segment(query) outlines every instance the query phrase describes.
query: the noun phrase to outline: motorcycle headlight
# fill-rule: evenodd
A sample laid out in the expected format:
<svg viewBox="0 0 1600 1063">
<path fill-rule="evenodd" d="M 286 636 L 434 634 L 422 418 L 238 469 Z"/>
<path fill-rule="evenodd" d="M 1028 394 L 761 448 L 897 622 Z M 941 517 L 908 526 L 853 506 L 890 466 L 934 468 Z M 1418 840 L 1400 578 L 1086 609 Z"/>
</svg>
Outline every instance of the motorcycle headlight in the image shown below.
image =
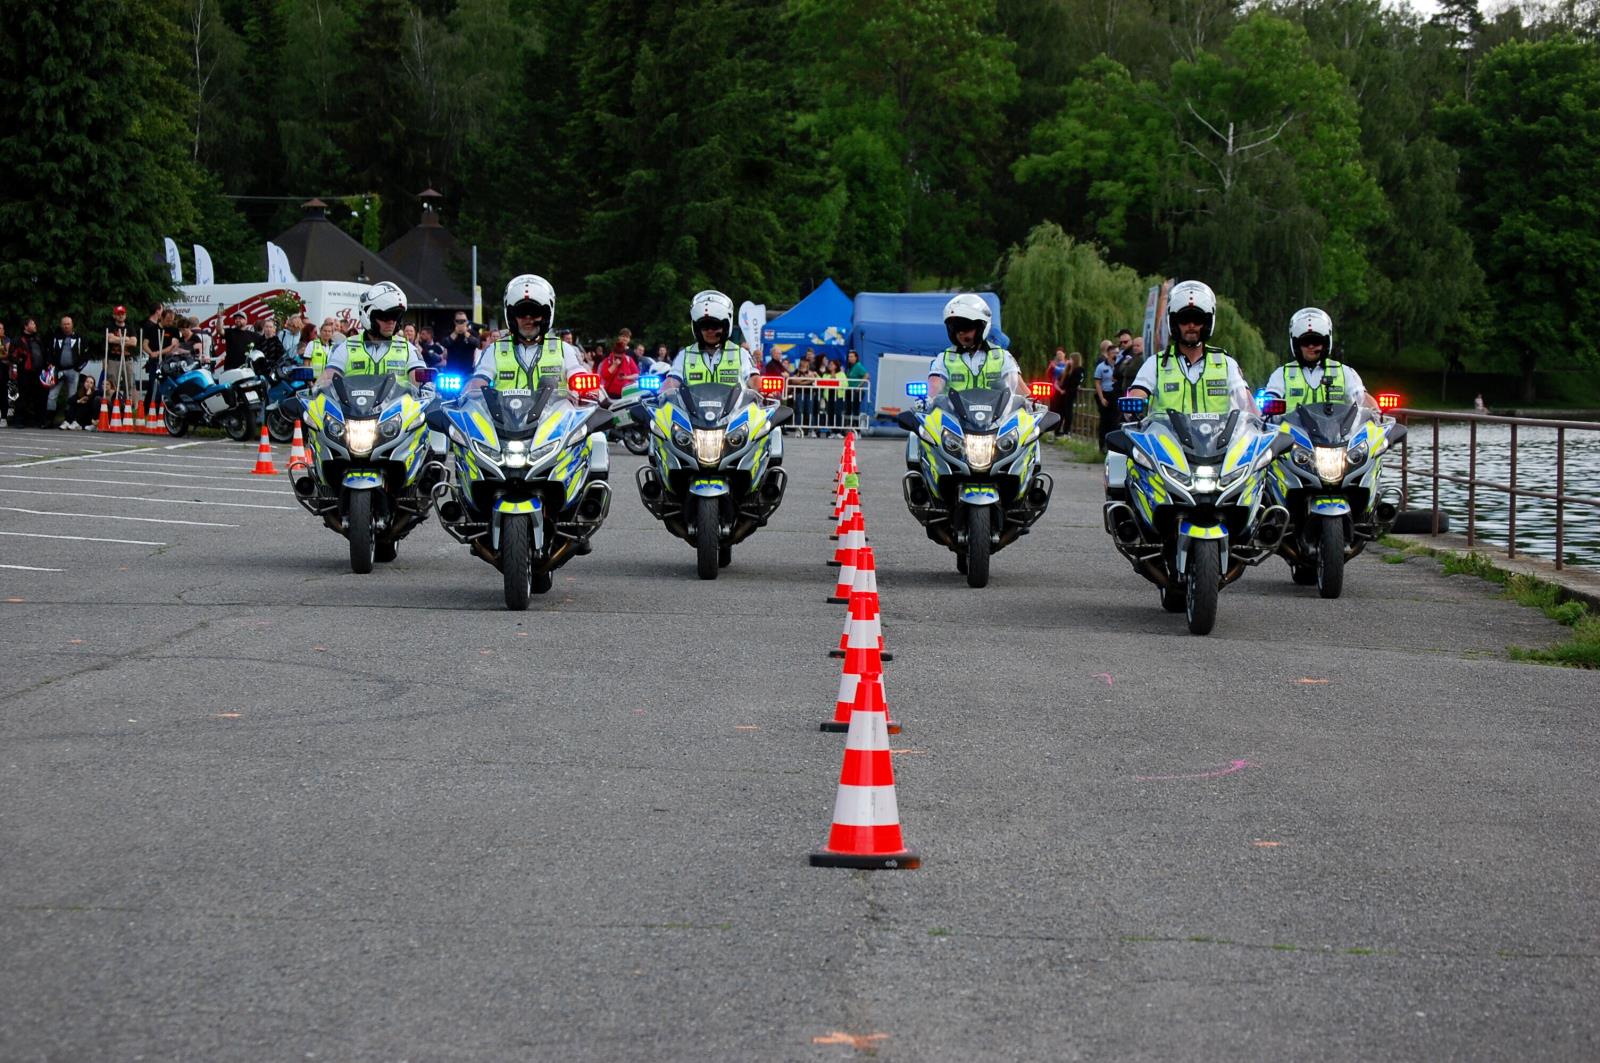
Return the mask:
<svg viewBox="0 0 1600 1063">
<path fill-rule="evenodd" d="M 1162 471 L 1167 478 L 1181 485 L 1186 487 L 1190 485 L 1192 479 L 1189 473 L 1170 464 L 1162 464 Z"/>
<path fill-rule="evenodd" d="M 1136 447 L 1131 450 L 1130 456 L 1135 463 L 1146 469 L 1154 470 L 1155 466 L 1153 461 L 1145 451 Z"/>
<path fill-rule="evenodd" d="M 1351 467 L 1358 467 L 1364 464 L 1368 460 L 1369 450 L 1369 444 L 1364 441 L 1348 451 L 1348 462 Z"/>
<path fill-rule="evenodd" d="M 1312 466 L 1313 462 L 1312 454 L 1310 450 L 1303 446 L 1297 444 L 1293 446 L 1291 457 L 1293 462 L 1297 465 L 1308 469 Z"/>
<path fill-rule="evenodd" d="M 674 425 L 672 429 L 672 440 L 674 445 L 682 449 L 690 449 L 694 444 L 694 436 L 688 431 L 679 426 Z"/>
<path fill-rule="evenodd" d="M 737 449 L 745 444 L 749 436 L 749 430 L 748 423 L 726 434 L 726 446 L 730 449 Z"/>
<path fill-rule="evenodd" d="M 331 438 L 336 440 L 342 439 L 345 433 L 344 425 L 342 421 L 332 418 L 328 418 L 325 423 L 324 428 L 325 433 Z"/>
<path fill-rule="evenodd" d="M 1324 482 L 1337 482 L 1343 478 L 1346 465 L 1345 451 L 1338 447 L 1316 447 L 1314 458 L 1316 472 Z"/>
<path fill-rule="evenodd" d="M 364 456 L 370 454 L 376 444 L 378 436 L 378 424 L 375 420 L 368 419 L 348 422 L 346 426 L 347 448 L 353 456 Z"/>
<path fill-rule="evenodd" d="M 1014 451 L 1018 445 L 1019 434 L 1015 429 L 1001 436 L 997 441 L 996 446 L 1000 454 L 1004 455 L 1008 455 Z"/>
<path fill-rule="evenodd" d="M 508 468 L 523 468 L 528 462 L 528 456 L 526 444 L 519 440 L 508 440 L 504 448 L 504 465 Z"/>
<path fill-rule="evenodd" d="M 379 430 L 381 436 L 385 441 L 392 440 L 400 434 L 401 426 L 400 417 L 394 417 L 380 423 Z"/>
<path fill-rule="evenodd" d="M 473 439 L 471 443 L 473 450 L 482 458 L 492 463 L 498 464 L 502 459 L 502 452 L 497 448 L 492 446 L 481 440 Z"/>
<path fill-rule="evenodd" d="M 980 470 L 989 468 L 993 463 L 995 454 L 996 442 L 995 436 L 988 434 L 974 434 L 965 436 L 965 461 L 971 468 Z"/>
<path fill-rule="evenodd" d="M 1215 466 L 1206 465 L 1195 467 L 1192 482 L 1193 488 L 1196 493 L 1214 493 L 1219 489 L 1218 470 Z"/>
<path fill-rule="evenodd" d="M 721 461 L 726 437 L 723 429 L 695 429 L 694 434 L 694 447 L 697 458 L 702 464 L 712 465 Z"/>
<path fill-rule="evenodd" d="M 948 428 L 942 431 L 941 444 L 944 450 L 951 456 L 960 457 L 964 454 L 964 448 L 962 438 Z"/>
</svg>

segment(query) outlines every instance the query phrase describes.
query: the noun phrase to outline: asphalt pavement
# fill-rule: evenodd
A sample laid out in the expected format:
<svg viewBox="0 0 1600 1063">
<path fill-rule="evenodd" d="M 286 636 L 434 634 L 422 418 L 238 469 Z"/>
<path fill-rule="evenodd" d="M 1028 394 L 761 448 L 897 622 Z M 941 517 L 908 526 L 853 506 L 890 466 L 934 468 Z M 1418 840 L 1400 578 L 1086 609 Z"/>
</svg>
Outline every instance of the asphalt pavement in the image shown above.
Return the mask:
<svg viewBox="0 0 1600 1063">
<path fill-rule="evenodd" d="M 864 511 L 882 594 L 899 810 L 919 871 L 855 872 L 807 866 L 827 836 L 844 739 L 816 728 L 833 711 L 843 607 L 832 605 L 828 505 L 839 440 L 789 440 L 790 497 L 714 583 L 696 580 L 691 547 L 665 534 L 637 501 L 631 456 L 612 447 L 614 507 L 591 556 L 575 559 L 525 614 L 503 609 L 499 575 L 429 522 L 370 576 L 351 575 L 344 543 L 295 506 L 285 477 L 252 477 L 253 445 L 0 429 L 0 1060 L 524 1060 L 1593 1059 L 1600 1055 L 1600 763 L 1594 674 L 1510 661 L 1506 647 L 1549 645 L 1564 629 L 1427 559 L 1354 561 L 1341 600 L 1322 602 L 1274 560 L 1223 591 L 1215 634 L 1196 639 L 1113 550 L 1099 520 L 1099 470 L 1047 456 L 1057 495 L 1035 531 L 995 557 L 990 587 L 973 591 L 904 510 L 901 443 L 861 442 Z"/>
</svg>

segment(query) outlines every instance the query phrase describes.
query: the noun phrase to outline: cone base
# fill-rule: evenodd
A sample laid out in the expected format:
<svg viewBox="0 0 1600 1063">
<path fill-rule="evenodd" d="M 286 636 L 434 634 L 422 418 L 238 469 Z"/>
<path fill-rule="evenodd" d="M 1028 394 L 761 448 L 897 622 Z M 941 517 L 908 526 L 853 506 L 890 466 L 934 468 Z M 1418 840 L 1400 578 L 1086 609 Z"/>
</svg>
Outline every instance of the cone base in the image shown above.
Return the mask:
<svg viewBox="0 0 1600 1063">
<path fill-rule="evenodd" d="M 849 723 L 831 719 L 819 724 L 819 731 L 830 733 L 848 733 Z M 886 730 L 888 734 L 897 735 L 901 733 L 902 727 L 898 722 L 891 719 L 886 721 Z"/>
<path fill-rule="evenodd" d="M 848 598 L 835 595 L 828 597 L 827 602 L 830 604 L 848 604 Z"/>
<path fill-rule="evenodd" d="M 846 657 L 846 651 L 841 649 L 830 649 L 827 654 L 828 657 L 834 659 L 842 659 Z M 893 653 L 889 651 L 881 651 L 879 656 L 881 661 L 888 662 L 893 661 L 894 657 Z"/>
<path fill-rule="evenodd" d="M 810 854 L 810 865 L 814 867 L 834 867 L 865 870 L 904 870 L 920 868 L 920 856 L 909 851 L 889 854 L 860 855 L 823 851 Z"/>
<path fill-rule="evenodd" d="M 830 567 L 842 567 L 842 562 L 836 559 L 830 559 L 825 563 Z"/>
</svg>

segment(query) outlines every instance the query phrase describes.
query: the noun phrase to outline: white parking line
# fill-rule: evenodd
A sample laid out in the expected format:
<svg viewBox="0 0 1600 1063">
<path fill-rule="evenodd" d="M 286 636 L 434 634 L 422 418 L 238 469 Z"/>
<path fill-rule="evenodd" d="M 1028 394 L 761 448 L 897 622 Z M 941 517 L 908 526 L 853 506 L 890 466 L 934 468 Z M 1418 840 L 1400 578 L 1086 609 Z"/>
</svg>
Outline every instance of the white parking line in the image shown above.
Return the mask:
<svg viewBox="0 0 1600 1063">
<path fill-rule="evenodd" d="M 5 564 L 0 564 L 0 569 L 5 569 L 44 572 L 61 572 L 65 570 L 54 568 L 45 568 L 32 566 Z"/>
<path fill-rule="evenodd" d="M 214 457 L 207 455 L 199 454 L 169 455 L 185 462 L 192 461 L 204 461 L 225 463 L 241 467 L 245 464 L 253 464 L 257 453 L 253 450 L 248 453 L 241 452 L 241 457 Z M 154 457 L 167 456 L 164 448 L 148 452 L 148 456 Z"/>
<path fill-rule="evenodd" d="M 61 540 L 86 541 L 151 546 L 167 546 L 165 542 L 134 540 L 40 533 L 31 533 L 8 531 L 0 531 L 0 536 L 22 537 Z"/>
<path fill-rule="evenodd" d="M 18 507 L 0 506 L 0 510 L 40 516 L 68 517 L 86 519 L 103 519 L 176 525 L 238 529 L 239 525 L 235 524 L 191 521 L 171 519 L 132 517 L 116 515 L 46 511 L 41 511 Z"/>
<path fill-rule="evenodd" d="M 253 493 L 273 495 L 280 498 L 287 497 L 287 490 L 281 489 L 225 487 L 176 483 L 149 483 L 70 477 L 52 477 L 47 481 L 51 483 L 69 484 L 80 483 L 138 487 L 153 489 L 212 491 L 234 493 Z M 11 479 L 32 482 L 42 482 L 46 478 L 14 474 L 0 474 L 0 479 Z"/>
<path fill-rule="evenodd" d="M 187 499 L 170 499 L 90 494 L 85 497 L 96 500 L 116 500 L 137 501 L 161 504 L 177 504 L 294 511 L 299 507 L 229 502 L 217 502 Z M 58 498 L 62 493 L 58 491 L 41 491 L 0 486 L 0 493 L 11 494 L 44 495 Z"/>
<path fill-rule="evenodd" d="M 186 477 L 191 478 L 236 481 L 242 480 L 252 474 L 247 472 L 226 476 L 210 474 L 165 471 L 161 472 L 145 472 L 138 475 L 155 476 Z M 135 467 L 143 469 L 156 469 L 169 470 L 175 468 L 171 463 L 162 463 L 133 461 L 119 457 L 97 459 L 116 466 Z M 20 469 L 27 466 L 15 466 Z"/>
</svg>

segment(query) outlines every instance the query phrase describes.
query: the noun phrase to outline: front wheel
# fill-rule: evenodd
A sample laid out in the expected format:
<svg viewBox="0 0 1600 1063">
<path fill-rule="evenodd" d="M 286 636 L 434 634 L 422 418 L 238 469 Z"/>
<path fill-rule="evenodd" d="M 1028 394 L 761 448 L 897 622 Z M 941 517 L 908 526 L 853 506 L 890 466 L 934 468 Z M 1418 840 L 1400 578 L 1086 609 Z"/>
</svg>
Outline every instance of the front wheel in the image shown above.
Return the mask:
<svg viewBox="0 0 1600 1063">
<path fill-rule="evenodd" d="M 251 434 L 252 422 L 252 417 L 247 414 L 234 413 L 226 416 L 220 421 L 220 425 L 226 435 L 233 441 L 240 442 L 248 440 Z"/>
<path fill-rule="evenodd" d="M 278 406 L 268 410 L 266 422 L 271 440 L 275 443 L 286 444 L 292 442 L 294 421 L 286 416 Z"/>
<path fill-rule="evenodd" d="M 190 426 L 183 416 L 169 407 L 165 413 L 164 420 L 166 430 L 171 437 L 181 437 L 187 434 Z"/>
<path fill-rule="evenodd" d="M 642 426 L 632 425 L 623 430 L 622 440 L 627 450 L 634 455 L 645 455 L 649 449 L 649 440 L 647 432 Z"/>
<path fill-rule="evenodd" d="M 1220 540 L 1196 540 L 1191 541 L 1187 575 L 1186 616 L 1190 632 L 1197 635 L 1205 635 L 1211 632 L 1215 624 L 1220 583 Z"/>
<path fill-rule="evenodd" d="M 528 608 L 533 590 L 532 550 L 531 545 L 531 518 L 525 514 L 513 514 L 503 517 L 500 549 L 505 601 L 508 609 L 520 611 Z"/>
<path fill-rule="evenodd" d="M 351 569 L 355 574 L 367 574 L 373 572 L 375 557 L 375 540 L 372 510 L 373 499 L 370 491 L 362 490 L 349 493 L 346 512 L 348 525 L 347 536 L 349 544 Z"/>
<path fill-rule="evenodd" d="M 980 588 L 985 587 L 989 579 L 991 507 L 986 506 L 970 506 L 968 510 L 968 539 L 965 547 L 967 584 L 971 587 Z"/>
<path fill-rule="evenodd" d="M 698 577 L 703 580 L 714 580 L 718 574 L 720 551 L 720 500 L 716 497 L 698 497 L 696 539 Z"/>
<path fill-rule="evenodd" d="M 1341 595 L 1345 565 L 1345 538 L 1343 518 L 1325 518 L 1321 520 L 1319 531 L 1318 556 L 1316 567 L 1316 583 L 1320 597 L 1324 599 L 1336 599 Z"/>
</svg>

